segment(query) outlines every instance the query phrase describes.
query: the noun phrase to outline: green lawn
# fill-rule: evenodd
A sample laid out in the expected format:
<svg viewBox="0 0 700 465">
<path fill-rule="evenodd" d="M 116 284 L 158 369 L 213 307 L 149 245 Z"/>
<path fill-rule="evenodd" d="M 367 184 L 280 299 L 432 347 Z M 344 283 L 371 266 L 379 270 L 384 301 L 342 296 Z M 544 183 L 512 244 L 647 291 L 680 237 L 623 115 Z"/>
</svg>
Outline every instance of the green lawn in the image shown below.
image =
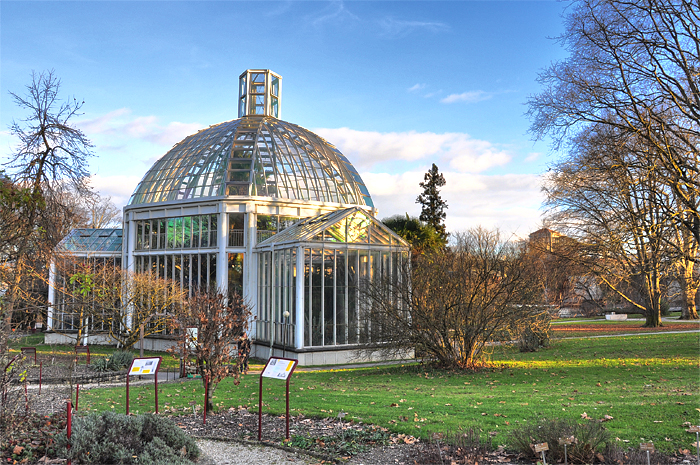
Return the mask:
<svg viewBox="0 0 700 465">
<path fill-rule="evenodd" d="M 501 347 L 492 356 L 493 368 L 474 373 L 450 372 L 433 370 L 414 364 L 397 366 L 295 373 L 291 381 L 291 409 L 309 416 L 336 416 L 341 409 L 349 414 L 346 418 L 377 424 L 398 432 L 427 437 L 433 432 L 457 432 L 462 429 L 476 426 L 485 435 L 495 433 L 495 444 L 508 444 L 506 431 L 537 418 L 571 418 L 581 421 L 582 415 L 601 420 L 606 414 L 614 418 L 605 424 L 614 436 L 634 447 L 643 442 L 653 441 L 658 449 L 668 452 L 689 447 L 696 439 L 685 431 L 684 422 L 700 423 L 698 394 L 700 378 L 698 333 L 687 333 L 554 341 L 551 347 L 536 353 L 523 354 Z M 178 413 L 192 412 L 191 402 L 202 403 L 203 389 L 200 381 L 186 381 L 179 383 L 159 386 L 161 412 Z M 257 412 L 259 375 L 246 375 L 238 387 L 228 380 L 221 383 L 214 400 L 218 410 L 245 405 Z M 111 409 L 124 412 L 124 388 L 85 391 L 80 398 L 81 411 Z M 265 379 L 265 412 L 277 414 L 284 413 L 284 382 Z M 153 411 L 153 386 L 133 388 L 131 395 L 131 412 Z"/>
</svg>

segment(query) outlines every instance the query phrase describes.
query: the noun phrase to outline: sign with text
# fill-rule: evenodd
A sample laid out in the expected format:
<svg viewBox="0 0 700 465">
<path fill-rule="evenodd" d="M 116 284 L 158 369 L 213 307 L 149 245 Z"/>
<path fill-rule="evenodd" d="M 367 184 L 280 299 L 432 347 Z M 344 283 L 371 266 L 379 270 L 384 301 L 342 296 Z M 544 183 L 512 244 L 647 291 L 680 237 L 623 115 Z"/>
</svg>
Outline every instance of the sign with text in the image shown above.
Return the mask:
<svg viewBox="0 0 700 465">
<path fill-rule="evenodd" d="M 159 365 L 162 357 L 155 357 L 153 358 L 137 358 L 133 359 L 131 366 L 128 373 L 130 376 L 143 375 L 151 375 L 155 374 L 158 370 Z"/>
<path fill-rule="evenodd" d="M 575 439 L 574 436 L 568 436 L 570 437 L 559 438 L 558 442 L 559 442 L 560 445 L 569 445 L 573 443 L 574 443 Z"/>
<path fill-rule="evenodd" d="M 287 380 L 297 363 L 297 360 L 282 359 L 272 357 L 274 358 L 270 358 L 262 374 L 263 377 L 265 377 L 283 380 Z"/>
<path fill-rule="evenodd" d="M 643 451 L 655 452 L 654 444 L 650 442 L 651 443 L 640 443 L 640 450 Z"/>
<path fill-rule="evenodd" d="M 539 452 L 549 451 L 548 443 L 544 442 L 546 443 L 543 443 L 535 444 L 535 451 L 536 453 Z"/>
<path fill-rule="evenodd" d="M 129 384 L 130 376 L 149 375 L 154 375 L 155 389 L 155 411 L 158 415 L 158 372 L 162 357 L 152 357 L 150 358 L 134 358 L 129 369 L 126 379 L 126 413 L 128 416 L 130 412 L 129 407 Z"/>
<path fill-rule="evenodd" d="M 692 433 L 700 433 L 700 426 L 690 426 L 690 428 L 686 430 L 687 432 Z"/>
</svg>

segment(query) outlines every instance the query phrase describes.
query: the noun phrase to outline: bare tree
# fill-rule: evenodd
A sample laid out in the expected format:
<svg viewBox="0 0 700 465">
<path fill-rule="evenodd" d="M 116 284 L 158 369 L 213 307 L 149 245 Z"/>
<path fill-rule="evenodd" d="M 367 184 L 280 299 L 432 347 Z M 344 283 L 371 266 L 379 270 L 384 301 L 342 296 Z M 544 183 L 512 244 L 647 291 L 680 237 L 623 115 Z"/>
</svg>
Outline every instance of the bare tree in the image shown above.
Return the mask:
<svg viewBox="0 0 700 465">
<path fill-rule="evenodd" d="M 85 333 L 105 335 L 125 348 L 131 348 L 141 338 L 141 326 L 143 326 L 143 337 L 166 333 L 168 323 L 174 314 L 180 314 L 188 292 L 182 289 L 179 283 L 154 276 L 150 273 L 136 273 L 122 269 L 114 262 L 77 259 L 70 256 L 64 256 L 56 261 L 57 275 L 63 277 L 55 283 L 54 291 L 60 301 L 56 309 L 62 322 L 63 329 L 53 329 L 68 335 L 75 334 L 79 342 Z"/>
<path fill-rule="evenodd" d="M 553 64 L 538 76 L 545 90 L 528 100 L 533 132 L 537 137 L 552 135 L 556 148 L 592 125 L 603 124 L 614 127 L 619 133 L 630 133 L 648 148 L 647 156 L 653 157 L 658 175 L 679 200 L 672 207 L 677 219 L 700 244 L 700 143 L 700 82 L 697 78 L 700 61 L 700 10 L 696 2 L 683 0 L 579 0 L 574 2 L 565 20 L 565 31 L 558 40 L 571 53 L 567 59 Z"/>
<path fill-rule="evenodd" d="M 4 281 L 7 287 L 6 297 L 0 309 L 1 316 L 0 345 L 4 345 L 15 307 L 32 286 L 26 283 L 36 278 L 32 271 L 38 268 L 36 258 L 42 254 L 49 255 L 55 244 L 56 223 L 70 213 L 60 201 L 59 191 L 68 183 L 80 192 L 85 189 L 87 159 L 92 155 L 92 147 L 85 134 L 71 124 L 72 118 L 79 114 L 82 104 L 75 99 L 64 101 L 59 100 L 60 82 L 51 71 L 33 74 L 31 83 L 27 86 L 25 95 L 10 93 L 17 105 L 28 114 L 25 118 L 11 123 L 10 132 L 19 142 L 6 165 L 10 171 L 15 193 L 21 192 L 20 206 L 22 214 L 21 229 L 14 234 L 16 240 L 9 245 L 10 256 L 3 256 Z M 9 203 L 18 203 L 16 199 L 10 199 Z M 41 260 L 45 265 L 50 260 Z"/>
<path fill-rule="evenodd" d="M 369 303 L 364 313 L 365 340 L 382 341 L 373 346 L 367 346 L 363 351 L 405 352 L 415 349 L 445 366 L 465 368 L 473 368 L 484 360 L 487 342 L 516 339 L 528 329 L 539 325 L 546 335 L 549 319 L 542 307 L 538 305 L 541 295 L 523 244 L 503 240 L 497 231 L 475 229 L 467 232 L 452 234 L 453 242 L 448 249 L 425 253 L 416 259 L 412 265 L 406 262 L 399 275 L 392 280 L 366 284 L 365 293 Z"/>
<path fill-rule="evenodd" d="M 236 357 L 235 342 L 247 329 L 251 311 L 240 295 L 235 292 L 223 293 L 212 290 L 194 291 L 181 312 L 174 315 L 172 321 L 180 334 L 181 340 L 179 347 L 191 347 L 195 357 L 199 372 L 203 377 L 203 383 L 208 383 L 207 410 L 213 409 L 212 399 L 218 383 L 227 376 L 233 376 L 235 385 L 239 384 L 240 370 L 239 362 Z M 186 328 L 197 328 L 196 337 Z M 179 348 L 174 346 L 173 351 L 177 353 Z"/>
<path fill-rule="evenodd" d="M 666 185 L 658 180 L 658 172 L 651 166 L 641 166 L 637 151 L 644 149 L 635 138 L 618 132 L 610 126 L 601 125 L 589 134 L 576 139 L 575 153 L 556 165 L 548 178 L 545 190 L 551 220 L 577 241 L 576 246 L 568 249 L 568 259 L 578 263 L 626 302 L 647 317 L 645 326 L 661 326 L 661 302 L 665 294 L 664 281 L 673 251 L 669 246 L 668 238 L 671 234 L 673 223 L 668 214 L 671 193 Z"/>
</svg>

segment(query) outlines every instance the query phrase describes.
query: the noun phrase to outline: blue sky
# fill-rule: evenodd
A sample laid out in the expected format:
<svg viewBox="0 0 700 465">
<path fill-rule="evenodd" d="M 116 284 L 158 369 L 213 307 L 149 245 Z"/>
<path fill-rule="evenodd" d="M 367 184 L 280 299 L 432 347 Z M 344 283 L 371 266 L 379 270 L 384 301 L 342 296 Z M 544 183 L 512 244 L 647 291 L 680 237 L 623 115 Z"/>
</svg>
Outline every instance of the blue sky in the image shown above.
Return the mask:
<svg viewBox="0 0 700 465">
<path fill-rule="evenodd" d="M 0 1 L 0 158 L 5 162 L 14 145 L 7 129 L 12 120 L 24 117 L 8 96 L 8 91 L 21 92 L 33 71 L 53 69 L 62 81 L 63 95 L 85 100 L 84 113 L 76 122 L 94 143 L 96 156 L 90 163 L 93 186 L 121 207 L 148 168 L 176 142 L 202 128 L 236 118 L 237 78 L 246 68 L 269 68 L 283 76 L 281 118 L 315 131 L 337 146 L 355 165 L 367 184 L 382 217 L 400 213 L 419 214 L 420 206 L 415 203 L 423 173 L 436 162 L 448 182 L 441 193 L 449 205 L 446 223 L 450 232 L 480 225 L 523 236 L 540 226 L 541 175 L 552 161 L 546 141 L 534 143 L 527 133 L 526 98 L 538 91 L 537 72 L 565 54 L 553 38 L 561 32 L 564 3 L 553 1 L 416 1 L 274 2 L 270 1 L 42 2 Z"/>
</svg>

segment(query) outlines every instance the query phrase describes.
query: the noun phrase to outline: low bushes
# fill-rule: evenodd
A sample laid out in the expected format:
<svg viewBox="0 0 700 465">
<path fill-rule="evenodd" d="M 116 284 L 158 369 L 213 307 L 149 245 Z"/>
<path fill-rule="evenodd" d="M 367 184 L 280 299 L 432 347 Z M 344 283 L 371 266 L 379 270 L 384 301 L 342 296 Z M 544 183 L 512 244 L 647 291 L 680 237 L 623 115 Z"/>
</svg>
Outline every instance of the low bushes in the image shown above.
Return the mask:
<svg viewBox="0 0 700 465">
<path fill-rule="evenodd" d="M 133 359 L 133 354 L 128 351 L 115 351 L 110 358 L 101 358 L 96 360 L 93 364 L 93 369 L 99 372 L 114 371 L 118 371 L 124 368 L 128 368 L 130 366 Z"/>
<path fill-rule="evenodd" d="M 610 435 L 600 422 L 592 420 L 581 424 L 571 420 L 554 419 L 556 420 L 536 420 L 525 426 L 513 430 L 510 434 L 513 446 L 524 456 L 532 458 L 539 458 L 539 454 L 535 453 L 533 445 L 546 442 L 550 450 L 546 454 L 548 462 L 555 463 L 564 462 L 564 445 L 559 444 L 559 439 L 573 437 L 573 443 L 567 446 L 568 463 L 592 463 L 597 460 L 602 461 L 603 453 L 610 444 Z"/>
<path fill-rule="evenodd" d="M 87 464 L 127 464 L 154 465 L 189 465 L 199 456 L 200 452 L 193 439 L 188 436 L 169 419 L 153 415 L 128 416 L 111 412 L 74 418 L 70 448 L 67 448 L 68 442 L 65 431 L 57 438 L 59 456 L 72 459 L 74 463 Z"/>
</svg>

